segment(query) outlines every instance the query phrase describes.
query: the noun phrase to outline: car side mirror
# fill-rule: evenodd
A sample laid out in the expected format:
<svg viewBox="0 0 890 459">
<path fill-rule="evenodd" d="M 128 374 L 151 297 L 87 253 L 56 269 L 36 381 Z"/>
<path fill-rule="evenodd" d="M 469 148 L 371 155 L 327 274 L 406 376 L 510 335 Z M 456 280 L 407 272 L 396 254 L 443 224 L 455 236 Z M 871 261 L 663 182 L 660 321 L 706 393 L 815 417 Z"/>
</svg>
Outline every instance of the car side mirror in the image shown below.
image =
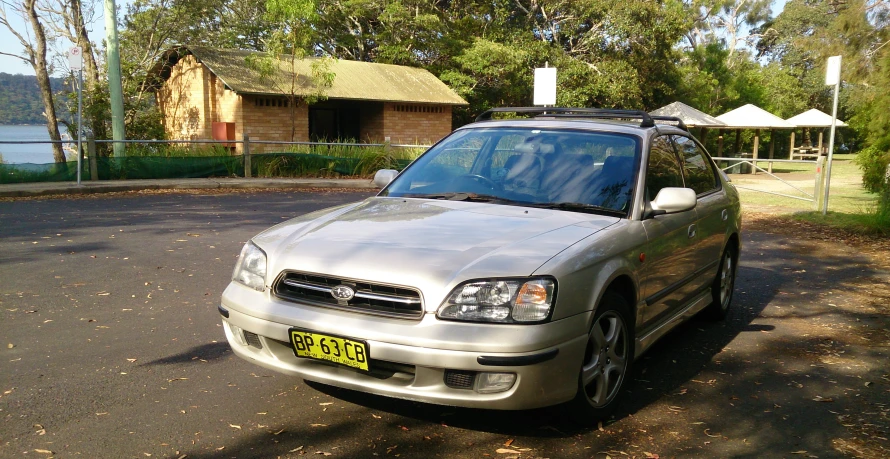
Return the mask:
<svg viewBox="0 0 890 459">
<path fill-rule="evenodd" d="M 689 188 L 672 187 L 668 187 L 660 190 L 656 197 L 650 204 L 651 209 L 648 213 L 648 217 L 652 217 L 658 215 L 684 212 L 695 208 L 697 200 L 695 191 Z"/>
<path fill-rule="evenodd" d="M 373 184 L 378 187 L 383 188 L 387 186 L 398 174 L 398 171 L 390 169 L 383 169 L 377 171 L 375 175 L 373 180 Z"/>
</svg>

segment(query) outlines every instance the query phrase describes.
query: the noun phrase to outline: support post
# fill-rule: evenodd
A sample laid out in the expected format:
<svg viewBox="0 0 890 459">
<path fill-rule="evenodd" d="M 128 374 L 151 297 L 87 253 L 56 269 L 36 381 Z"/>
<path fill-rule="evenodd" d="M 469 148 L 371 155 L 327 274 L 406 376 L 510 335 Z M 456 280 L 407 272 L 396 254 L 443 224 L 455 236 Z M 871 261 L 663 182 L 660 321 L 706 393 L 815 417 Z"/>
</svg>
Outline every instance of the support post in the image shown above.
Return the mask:
<svg viewBox="0 0 890 459">
<path fill-rule="evenodd" d="M 718 143 L 717 156 L 719 157 L 723 157 L 723 147 L 724 139 L 723 132 L 722 128 L 719 132 L 718 139 Z"/>
<path fill-rule="evenodd" d="M 828 67 L 826 73 L 826 84 L 834 84 L 832 119 L 829 140 L 824 191 L 824 200 L 822 210 L 822 216 L 827 214 L 829 200 L 831 173 L 836 129 L 838 100 L 840 81 L 841 56 L 834 56 L 829 58 Z"/>
<path fill-rule="evenodd" d="M 252 167 L 250 150 L 249 135 L 245 134 L 243 136 L 243 147 L 242 151 L 244 164 L 244 178 L 252 178 Z"/>
<path fill-rule="evenodd" d="M 105 0 L 104 9 L 106 36 L 107 71 L 108 77 L 113 140 L 117 141 L 125 139 L 124 111 L 122 90 L 120 57 L 115 0 Z M 114 157 L 122 157 L 126 156 L 125 144 L 121 142 L 113 142 Z"/>
<path fill-rule="evenodd" d="M 792 130 L 790 138 L 789 155 L 789 159 L 794 159 L 795 139 L 795 132 L 796 131 Z"/>
<path fill-rule="evenodd" d="M 752 163 L 751 174 L 753 175 L 757 173 L 756 166 L 757 165 L 758 153 L 760 138 L 760 129 L 756 129 L 755 132 L 752 155 Z"/>
<path fill-rule="evenodd" d="M 90 172 L 90 181 L 98 181 L 97 158 L 97 152 L 96 143 L 94 138 L 92 134 L 88 138 L 87 143 L 87 147 L 88 157 Z"/>
<path fill-rule="evenodd" d="M 823 132 L 821 128 L 820 128 L 818 136 L 818 154 L 822 156 L 823 150 Z"/>
<path fill-rule="evenodd" d="M 770 133 L 769 156 L 770 160 L 774 159 L 775 139 L 774 140 L 775 133 L 775 129 L 770 129 Z M 768 167 L 769 173 L 773 173 L 773 163 L 774 162 L 770 161 Z"/>
<path fill-rule="evenodd" d="M 814 195 L 814 209 L 817 211 L 822 208 L 824 198 L 823 193 L 823 189 L 825 174 L 825 158 L 819 155 L 816 160 L 815 184 Z"/>
</svg>

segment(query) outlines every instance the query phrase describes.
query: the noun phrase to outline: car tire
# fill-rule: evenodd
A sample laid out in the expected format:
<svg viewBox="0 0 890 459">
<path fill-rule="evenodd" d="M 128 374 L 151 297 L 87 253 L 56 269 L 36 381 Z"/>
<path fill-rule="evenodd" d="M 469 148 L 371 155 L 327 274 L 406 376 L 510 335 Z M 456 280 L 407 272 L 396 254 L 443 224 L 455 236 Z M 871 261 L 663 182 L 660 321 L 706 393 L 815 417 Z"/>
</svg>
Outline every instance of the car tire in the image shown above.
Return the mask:
<svg viewBox="0 0 890 459">
<path fill-rule="evenodd" d="M 734 288 L 736 273 L 737 257 L 732 243 L 725 248 L 721 258 L 716 276 L 711 286 L 712 303 L 703 310 L 703 316 L 712 320 L 722 320 L 727 316 L 732 299 Z"/>
<path fill-rule="evenodd" d="M 633 322 L 628 303 L 621 295 L 607 291 L 602 297 L 590 330 L 587 346 L 578 377 L 578 389 L 576 397 L 566 406 L 573 420 L 584 425 L 593 425 L 613 413 L 620 400 L 622 390 L 630 374 L 634 356 Z"/>
</svg>

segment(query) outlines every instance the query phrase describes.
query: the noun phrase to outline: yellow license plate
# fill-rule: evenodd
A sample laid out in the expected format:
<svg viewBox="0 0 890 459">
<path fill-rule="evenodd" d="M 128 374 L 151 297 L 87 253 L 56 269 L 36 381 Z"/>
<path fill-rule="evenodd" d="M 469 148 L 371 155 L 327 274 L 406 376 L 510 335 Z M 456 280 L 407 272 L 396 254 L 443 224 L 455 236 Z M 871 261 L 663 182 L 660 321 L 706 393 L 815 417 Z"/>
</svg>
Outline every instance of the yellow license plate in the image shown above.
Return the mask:
<svg viewBox="0 0 890 459">
<path fill-rule="evenodd" d="M 369 371 L 368 360 L 368 346 L 366 342 L 323 334 L 314 333 L 295 329 L 290 329 L 291 342 L 296 356 L 301 357 L 332 362 L 365 371 Z"/>
</svg>

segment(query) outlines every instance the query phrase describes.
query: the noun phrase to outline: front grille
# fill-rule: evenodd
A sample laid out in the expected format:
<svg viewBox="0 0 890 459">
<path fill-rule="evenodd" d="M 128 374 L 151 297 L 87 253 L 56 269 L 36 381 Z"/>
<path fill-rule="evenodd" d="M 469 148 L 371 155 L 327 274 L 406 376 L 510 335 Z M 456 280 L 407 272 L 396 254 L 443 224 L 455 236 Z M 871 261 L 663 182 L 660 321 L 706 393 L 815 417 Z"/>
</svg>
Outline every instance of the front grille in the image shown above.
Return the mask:
<svg viewBox="0 0 890 459">
<path fill-rule="evenodd" d="M 248 331 L 244 331 L 243 333 L 246 341 L 249 345 L 254 347 L 262 350 L 263 346 L 257 334 Z"/>
<path fill-rule="evenodd" d="M 289 271 L 284 271 L 274 283 L 273 293 L 278 297 L 286 300 L 319 305 L 366 313 L 403 318 L 420 318 L 423 313 L 422 299 L 419 291 L 411 288 L 366 282 L 338 277 Z M 332 295 L 332 289 L 338 286 L 348 286 L 355 292 L 353 297 L 347 301 L 339 300 Z"/>
<path fill-rule="evenodd" d="M 444 381 L 445 385 L 451 388 L 462 389 L 472 389 L 475 381 L 476 372 L 472 371 L 445 370 Z"/>
</svg>

